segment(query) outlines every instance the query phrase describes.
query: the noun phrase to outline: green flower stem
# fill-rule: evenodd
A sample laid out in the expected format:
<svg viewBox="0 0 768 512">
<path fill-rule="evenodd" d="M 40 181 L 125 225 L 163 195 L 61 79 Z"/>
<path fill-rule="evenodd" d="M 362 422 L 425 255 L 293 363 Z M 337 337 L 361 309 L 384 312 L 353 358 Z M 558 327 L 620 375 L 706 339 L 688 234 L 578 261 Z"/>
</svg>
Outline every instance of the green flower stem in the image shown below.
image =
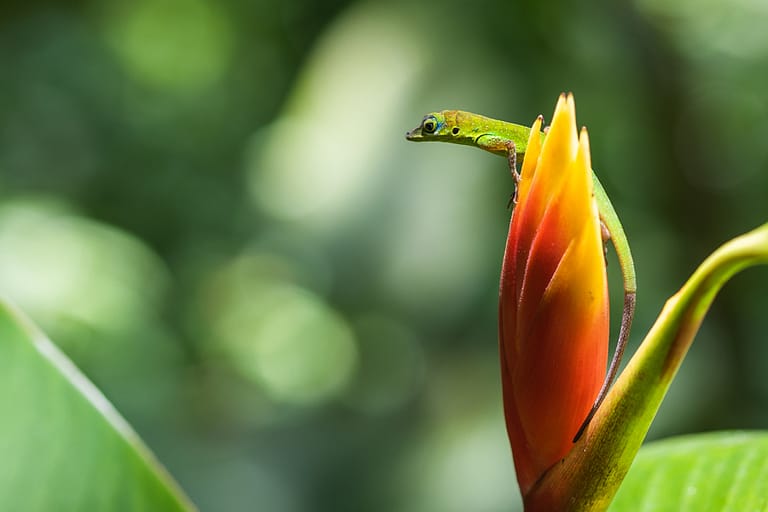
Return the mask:
<svg viewBox="0 0 768 512">
<path fill-rule="evenodd" d="M 550 510 L 571 511 L 601 511 L 607 509 L 637 453 L 666 392 L 684 357 L 708 309 L 721 287 L 736 273 L 751 266 L 768 263 L 768 222 L 760 227 L 726 243 L 705 260 L 680 290 L 668 300 L 657 320 L 617 381 L 585 432 L 565 459 L 550 468 L 525 497 L 525 511 L 530 512 Z"/>
</svg>

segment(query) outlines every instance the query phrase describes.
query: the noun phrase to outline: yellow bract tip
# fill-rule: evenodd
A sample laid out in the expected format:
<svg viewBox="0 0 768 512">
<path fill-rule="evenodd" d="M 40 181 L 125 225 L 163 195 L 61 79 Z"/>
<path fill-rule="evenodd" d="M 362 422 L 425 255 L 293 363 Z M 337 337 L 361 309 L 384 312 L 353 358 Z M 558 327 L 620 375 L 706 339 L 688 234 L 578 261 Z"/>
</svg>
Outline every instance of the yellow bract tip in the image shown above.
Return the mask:
<svg viewBox="0 0 768 512">
<path fill-rule="evenodd" d="M 536 170 L 542 143 L 541 130 L 543 122 L 543 116 L 539 115 L 534 122 L 531 128 L 525 157 L 521 169 L 521 180 L 518 186 L 518 201 L 522 201 L 527 194 L 534 174 Z"/>
<path fill-rule="evenodd" d="M 573 115 L 575 121 L 576 116 L 575 115 L 575 101 L 574 96 L 572 92 L 568 92 L 566 96 L 566 102 Z"/>
<path fill-rule="evenodd" d="M 579 153 L 580 157 L 584 159 L 584 164 L 588 172 L 591 174 L 591 160 L 590 145 L 588 133 L 586 127 L 582 127 L 579 136 Z"/>
</svg>

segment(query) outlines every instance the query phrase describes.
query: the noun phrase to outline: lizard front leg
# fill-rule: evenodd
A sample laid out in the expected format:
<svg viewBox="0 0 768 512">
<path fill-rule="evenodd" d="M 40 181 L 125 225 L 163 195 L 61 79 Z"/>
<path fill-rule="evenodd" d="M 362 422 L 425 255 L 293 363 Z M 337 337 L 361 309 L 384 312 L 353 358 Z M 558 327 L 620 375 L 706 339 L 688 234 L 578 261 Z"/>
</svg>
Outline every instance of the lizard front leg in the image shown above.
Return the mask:
<svg viewBox="0 0 768 512">
<path fill-rule="evenodd" d="M 508 203 L 507 208 L 509 208 L 517 204 L 517 200 L 518 188 L 521 177 L 517 170 L 516 155 L 517 155 L 515 142 L 509 140 L 505 142 L 505 146 L 508 163 L 514 183 L 514 191 Z"/>
<path fill-rule="evenodd" d="M 507 206 L 508 208 L 517 203 L 517 190 L 520 179 L 520 175 L 517 170 L 517 153 L 514 141 L 495 135 L 485 134 L 480 136 L 475 140 L 475 144 L 480 148 L 492 153 L 506 156 L 515 187 L 514 193 L 511 196 Z"/>
</svg>

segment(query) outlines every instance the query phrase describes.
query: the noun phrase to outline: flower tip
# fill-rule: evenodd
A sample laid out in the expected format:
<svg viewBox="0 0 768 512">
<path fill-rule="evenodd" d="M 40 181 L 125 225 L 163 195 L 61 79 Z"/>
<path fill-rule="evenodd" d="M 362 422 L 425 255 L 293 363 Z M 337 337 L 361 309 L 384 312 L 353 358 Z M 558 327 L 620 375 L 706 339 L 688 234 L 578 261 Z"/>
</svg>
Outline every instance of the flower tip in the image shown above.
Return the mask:
<svg viewBox="0 0 768 512">
<path fill-rule="evenodd" d="M 575 98 L 572 92 L 568 92 L 567 95 L 566 99 L 566 103 L 570 111 L 573 118 L 574 128 L 576 124 Z"/>
<path fill-rule="evenodd" d="M 568 148 L 567 152 L 571 157 L 575 156 L 578 148 L 578 136 L 575 113 L 575 107 L 572 96 L 562 93 L 559 97 L 551 122 L 544 145 L 548 145 L 553 148 L 560 146 Z"/>
<path fill-rule="evenodd" d="M 586 142 L 587 145 L 588 143 L 588 133 L 587 128 L 586 126 L 582 126 L 580 130 L 579 136 L 580 144 L 584 139 Z"/>
<path fill-rule="evenodd" d="M 590 168 L 591 170 L 590 147 L 588 132 L 586 126 L 582 126 L 579 135 L 579 151 L 583 156 L 586 160 L 586 164 L 589 170 Z"/>
<path fill-rule="evenodd" d="M 540 113 L 540 115 L 538 115 L 533 124 L 531 128 L 531 138 L 535 134 L 539 133 L 541 131 L 541 127 L 543 122 L 543 117 Z"/>
<path fill-rule="evenodd" d="M 567 96 L 564 92 L 559 95 L 558 100 L 555 107 L 555 114 L 556 116 L 557 112 L 562 110 L 566 108 L 567 106 Z M 554 123 L 554 118 L 553 121 Z"/>
</svg>

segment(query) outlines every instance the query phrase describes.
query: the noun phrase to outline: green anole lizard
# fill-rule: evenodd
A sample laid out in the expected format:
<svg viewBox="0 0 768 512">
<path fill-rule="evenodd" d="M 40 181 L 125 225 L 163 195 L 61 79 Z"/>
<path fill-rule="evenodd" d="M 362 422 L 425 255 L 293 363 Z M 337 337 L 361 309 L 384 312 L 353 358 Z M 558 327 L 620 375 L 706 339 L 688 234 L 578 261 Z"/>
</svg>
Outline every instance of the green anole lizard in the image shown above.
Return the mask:
<svg viewBox="0 0 768 512">
<path fill-rule="evenodd" d="M 493 119 L 467 112 L 455 110 L 445 110 L 426 115 L 418 126 L 406 134 L 406 138 L 412 142 L 435 141 L 474 146 L 507 158 L 516 185 L 519 180 L 516 164 L 517 155 L 525 155 L 531 128 L 524 126 Z M 618 342 L 605 379 L 592 408 L 574 438 L 574 442 L 579 438 L 604 399 L 616 375 L 628 338 L 634 314 L 636 298 L 636 282 L 634 264 L 627 238 L 617 214 L 604 189 L 593 172 L 593 189 L 603 230 L 603 239 L 610 238 L 617 254 L 623 277 L 624 295 L 624 306 Z"/>
</svg>

